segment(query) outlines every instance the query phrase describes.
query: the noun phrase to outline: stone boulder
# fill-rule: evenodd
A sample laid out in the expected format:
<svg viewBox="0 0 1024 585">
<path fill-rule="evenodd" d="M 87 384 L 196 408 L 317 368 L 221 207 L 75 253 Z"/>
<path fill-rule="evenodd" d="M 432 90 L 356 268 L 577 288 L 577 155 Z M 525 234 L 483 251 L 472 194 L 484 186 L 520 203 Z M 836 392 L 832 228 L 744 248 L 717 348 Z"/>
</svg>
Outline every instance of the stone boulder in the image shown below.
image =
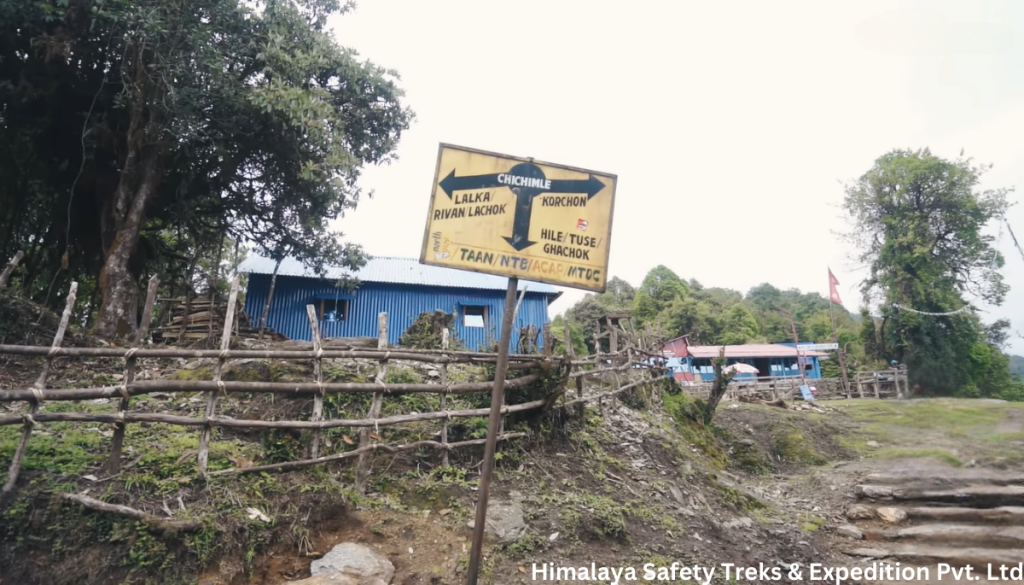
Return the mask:
<svg viewBox="0 0 1024 585">
<path fill-rule="evenodd" d="M 518 503 L 510 502 L 496 502 L 489 503 L 487 511 L 485 533 L 493 536 L 503 543 L 513 542 L 524 536 L 527 526 L 525 522 L 523 509 Z M 469 520 L 468 527 L 472 530 L 475 526 L 475 520 Z"/>
<path fill-rule="evenodd" d="M 863 540 L 864 538 L 863 532 L 855 526 L 847 524 L 839 526 L 836 530 L 836 533 L 840 536 L 856 540 Z"/>
<path fill-rule="evenodd" d="M 344 543 L 336 546 L 320 559 L 314 560 L 311 564 L 312 577 L 299 581 L 287 582 L 292 585 L 388 585 L 396 572 L 393 564 L 384 556 L 370 548 L 356 543 Z"/>
<path fill-rule="evenodd" d="M 877 508 L 876 512 L 879 518 L 885 522 L 891 524 L 897 524 L 905 521 L 908 517 L 907 512 L 900 508 L 888 507 Z"/>
<path fill-rule="evenodd" d="M 875 513 L 872 509 L 862 505 L 854 505 L 849 508 L 846 513 L 846 518 L 853 520 L 867 520 L 875 518 Z"/>
</svg>

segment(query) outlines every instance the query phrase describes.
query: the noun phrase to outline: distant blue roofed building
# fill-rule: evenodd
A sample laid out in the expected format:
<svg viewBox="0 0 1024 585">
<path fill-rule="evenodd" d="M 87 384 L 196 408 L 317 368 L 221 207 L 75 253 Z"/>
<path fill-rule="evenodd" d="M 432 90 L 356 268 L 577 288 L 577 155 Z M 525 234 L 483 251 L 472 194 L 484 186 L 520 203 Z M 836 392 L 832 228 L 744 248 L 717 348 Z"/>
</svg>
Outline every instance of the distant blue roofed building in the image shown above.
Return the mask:
<svg viewBox="0 0 1024 585">
<path fill-rule="evenodd" d="M 312 340 L 306 305 L 313 304 L 316 310 L 322 337 L 376 337 L 378 333 L 378 314 L 385 311 L 389 315 L 388 343 L 395 346 L 402 335 L 420 314 L 441 310 L 455 315 L 453 333 L 460 343 L 472 350 L 480 349 L 490 340 L 499 340 L 507 282 L 507 278 L 420 264 L 416 259 L 392 257 L 375 257 L 359 270 L 352 272 L 328 266 L 323 277 L 319 277 L 297 260 L 287 257 L 279 268 L 268 319 L 267 326 L 291 339 Z M 520 280 L 518 290 L 526 292 L 516 318 L 512 350 L 516 350 L 517 333 L 532 325 L 541 331 L 548 322 L 548 304 L 562 294 L 550 285 Z M 240 265 L 238 271 L 249 275 L 244 310 L 252 323 L 257 325 L 265 304 L 275 263 L 273 259 L 251 256 Z M 359 280 L 358 288 L 350 292 L 335 285 L 344 277 L 353 277 Z"/>
</svg>

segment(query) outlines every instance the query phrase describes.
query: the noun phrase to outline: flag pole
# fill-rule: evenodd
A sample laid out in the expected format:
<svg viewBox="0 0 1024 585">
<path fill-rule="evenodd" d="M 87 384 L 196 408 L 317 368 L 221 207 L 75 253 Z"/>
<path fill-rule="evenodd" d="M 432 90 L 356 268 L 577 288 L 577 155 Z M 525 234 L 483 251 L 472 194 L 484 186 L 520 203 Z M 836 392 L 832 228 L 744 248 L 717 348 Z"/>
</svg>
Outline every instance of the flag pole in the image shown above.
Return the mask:
<svg viewBox="0 0 1024 585">
<path fill-rule="evenodd" d="M 830 287 L 829 301 L 830 303 L 830 320 L 834 344 L 835 342 L 837 346 L 837 356 L 841 370 L 842 376 L 842 386 L 848 400 L 852 397 L 848 377 L 847 369 L 845 364 L 844 351 L 842 347 L 839 347 L 839 340 L 836 327 L 833 305 L 833 296 L 831 292 L 834 286 L 833 281 L 834 278 L 829 267 Z"/>
</svg>

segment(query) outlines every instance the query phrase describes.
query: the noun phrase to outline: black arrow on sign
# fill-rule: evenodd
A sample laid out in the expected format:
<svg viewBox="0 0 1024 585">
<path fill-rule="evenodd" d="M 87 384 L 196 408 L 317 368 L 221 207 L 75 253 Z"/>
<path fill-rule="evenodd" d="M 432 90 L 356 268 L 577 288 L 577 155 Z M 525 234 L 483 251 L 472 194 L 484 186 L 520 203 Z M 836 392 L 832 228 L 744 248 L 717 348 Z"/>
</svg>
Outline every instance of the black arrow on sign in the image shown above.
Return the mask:
<svg viewBox="0 0 1024 585">
<path fill-rule="evenodd" d="M 588 200 L 593 197 L 605 187 L 605 184 L 591 174 L 587 180 L 552 180 L 550 189 L 547 192 L 572 194 L 579 193 L 586 193 L 588 196 Z"/>
<path fill-rule="evenodd" d="M 438 184 L 451 199 L 454 191 L 478 189 L 497 187 L 502 185 L 498 181 L 498 174 L 483 175 L 456 177 L 454 168 L 450 174 Z"/>
<path fill-rule="evenodd" d="M 536 187 L 521 187 L 509 185 L 498 181 L 499 174 L 480 175 L 457 177 L 454 169 L 438 184 L 451 199 L 454 191 L 490 188 L 508 185 L 516 197 L 516 204 L 511 237 L 503 237 L 515 250 L 520 251 L 537 243 L 527 240 L 532 216 L 532 205 L 534 197 L 547 193 L 563 193 L 568 194 L 585 193 L 590 200 L 605 187 L 604 183 L 591 174 L 586 180 L 550 180 L 550 188 Z M 544 172 L 537 166 L 530 163 L 521 163 L 510 169 L 506 175 L 545 180 Z"/>
</svg>

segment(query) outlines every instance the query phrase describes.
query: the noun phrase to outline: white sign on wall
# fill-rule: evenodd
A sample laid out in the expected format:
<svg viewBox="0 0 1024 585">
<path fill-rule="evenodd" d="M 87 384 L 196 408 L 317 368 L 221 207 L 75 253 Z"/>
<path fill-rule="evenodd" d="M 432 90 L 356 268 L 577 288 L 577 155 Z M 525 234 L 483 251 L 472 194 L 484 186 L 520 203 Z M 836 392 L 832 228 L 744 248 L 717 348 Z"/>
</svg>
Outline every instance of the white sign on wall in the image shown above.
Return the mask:
<svg viewBox="0 0 1024 585">
<path fill-rule="evenodd" d="M 835 351 L 839 348 L 837 343 L 826 343 L 822 344 L 800 344 L 797 346 L 799 350 L 804 351 Z"/>
</svg>

